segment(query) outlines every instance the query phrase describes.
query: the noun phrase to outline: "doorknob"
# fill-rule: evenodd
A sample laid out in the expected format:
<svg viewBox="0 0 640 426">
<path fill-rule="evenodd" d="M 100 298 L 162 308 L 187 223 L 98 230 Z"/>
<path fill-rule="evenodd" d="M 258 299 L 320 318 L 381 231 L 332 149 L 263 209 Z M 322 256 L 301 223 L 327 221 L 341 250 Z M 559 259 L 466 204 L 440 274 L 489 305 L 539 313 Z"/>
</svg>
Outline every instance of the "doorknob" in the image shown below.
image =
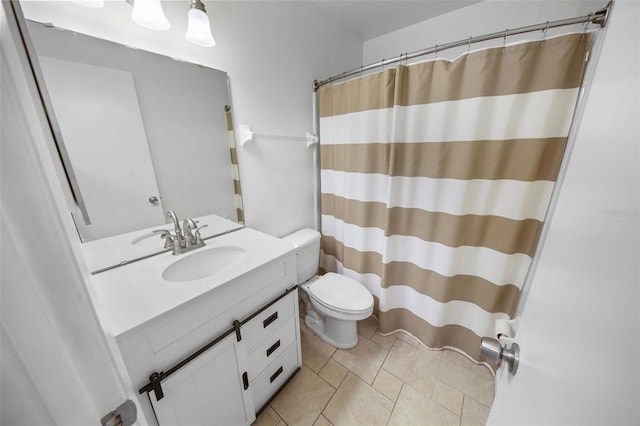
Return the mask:
<svg viewBox="0 0 640 426">
<path fill-rule="evenodd" d="M 517 371 L 519 363 L 519 347 L 517 343 L 512 343 L 510 347 L 503 346 L 499 340 L 487 337 L 482 337 L 481 342 L 481 354 L 487 361 L 499 364 L 503 361 L 507 363 L 509 371 L 512 375 L 515 375 Z"/>
</svg>

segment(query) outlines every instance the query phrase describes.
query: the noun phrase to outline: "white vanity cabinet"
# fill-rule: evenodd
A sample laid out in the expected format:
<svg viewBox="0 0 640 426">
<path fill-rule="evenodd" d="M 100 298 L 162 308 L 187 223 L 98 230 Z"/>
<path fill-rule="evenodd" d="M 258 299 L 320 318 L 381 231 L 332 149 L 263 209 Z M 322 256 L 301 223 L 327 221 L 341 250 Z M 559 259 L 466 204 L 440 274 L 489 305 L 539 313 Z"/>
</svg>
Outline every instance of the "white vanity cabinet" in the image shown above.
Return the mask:
<svg viewBox="0 0 640 426">
<path fill-rule="evenodd" d="M 255 415 L 300 367 L 299 325 L 297 311 L 297 290 L 293 290 L 274 303 L 249 316 L 244 324 L 239 324 L 232 332 L 174 373 L 161 383 L 164 397 L 158 401 L 154 392 L 148 394 L 159 425 L 236 425 L 249 424 L 255 419 Z"/>
<path fill-rule="evenodd" d="M 147 264 L 143 261 L 96 275 L 93 284 L 96 309 L 114 348 L 126 384 L 138 397 L 137 404 L 150 425 L 241 425 L 253 422 L 257 413 L 302 365 L 301 353 L 295 254 L 289 244 L 249 229 L 245 229 L 207 243 L 208 247 L 223 245 L 244 247 L 247 252 L 244 264 L 216 275 L 217 282 L 212 283 L 205 279 L 196 282 L 172 283 L 145 278 L 175 261 L 170 254 L 161 255 Z M 154 372 L 160 376 L 161 399 L 150 381 Z"/>
</svg>

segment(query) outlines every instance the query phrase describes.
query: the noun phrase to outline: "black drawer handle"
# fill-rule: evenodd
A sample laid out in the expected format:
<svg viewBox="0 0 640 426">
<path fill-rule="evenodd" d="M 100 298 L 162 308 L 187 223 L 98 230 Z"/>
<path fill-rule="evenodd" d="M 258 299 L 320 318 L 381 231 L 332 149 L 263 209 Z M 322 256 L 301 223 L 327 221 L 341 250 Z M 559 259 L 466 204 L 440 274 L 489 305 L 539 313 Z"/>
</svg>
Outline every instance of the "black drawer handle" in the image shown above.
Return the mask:
<svg viewBox="0 0 640 426">
<path fill-rule="evenodd" d="M 243 386 L 244 390 L 247 390 L 249 387 L 248 375 L 247 372 L 244 372 L 242 376 Z"/>
<path fill-rule="evenodd" d="M 263 328 L 265 328 L 278 319 L 278 312 L 276 311 L 275 313 L 271 315 L 263 321 Z"/>
<path fill-rule="evenodd" d="M 283 372 L 283 366 L 280 366 L 278 370 L 270 377 L 270 383 L 271 383 L 275 380 L 276 380 L 279 375 Z"/>
<path fill-rule="evenodd" d="M 266 356 L 268 357 L 276 350 L 280 347 L 282 341 L 278 340 L 270 347 L 266 350 Z"/>
</svg>

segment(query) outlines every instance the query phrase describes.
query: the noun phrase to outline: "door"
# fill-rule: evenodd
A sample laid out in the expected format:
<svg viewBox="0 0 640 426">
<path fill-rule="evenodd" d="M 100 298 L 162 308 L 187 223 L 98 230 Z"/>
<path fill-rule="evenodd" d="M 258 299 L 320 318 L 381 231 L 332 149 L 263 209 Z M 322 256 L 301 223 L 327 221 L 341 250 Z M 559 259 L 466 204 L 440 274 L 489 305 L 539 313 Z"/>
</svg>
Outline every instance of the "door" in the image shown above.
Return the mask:
<svg viewBox="0 0 640 426">
<path fill-rule="evenodd" d="M 149 395 L 160 426 L 167 425 L 237 425 L 250 424 L 255 418 L 250 392 L 244 389 L 240 364 L 243 359 L 242 343 L 236 342 L 236 335 L 232 333 L 210 349 L 162 382 L 164 397 L 158 401 L 153 392 Z"/>
<path fill-rule="evenodd" d="M 1 378 L 0 425 L 99 425 L 103 418 L 127 399 L 136 400 L 135 394 L 125 389 L 85 286 L 89 271 L 78 263 L 81 248 L 69 216 L 70 192 L 59 164 L 52 153 L 54 142 L 46 120 L 18 26 L 19 21 L 23 24 L 18 2 L 3 1 L 0 5 L 0 113 L 1 117 L 0 194 L 0 318 L 0 374 Z M 138 418 L 138 425 L 147 426 L 145 418 Z"/>
<path fill-rule="evenodd" d="M 41 56 L 39 60 L 58 124 L 92 223 L 86 227 L 81 219 L 76 221 L 83 241 L 89 241 L 165 223 L 163 210 L 132 73 L 124 71 Z"/>
<path fill-rule="evenodd" d="M 516 375 L 512 377 L 504 366 L 498 370 L 496 396 L 488 423 L 495 425 L 537 424 L 628 425 L 640 423 L 639 278 L 639 157 L 639 79 L 640 33 L 637 26 L 640 6 L 638 2 L 618 1 L 614 6 L 564 182 L 515 338 L 521 348 L 520 365 Z"/>
</svg>

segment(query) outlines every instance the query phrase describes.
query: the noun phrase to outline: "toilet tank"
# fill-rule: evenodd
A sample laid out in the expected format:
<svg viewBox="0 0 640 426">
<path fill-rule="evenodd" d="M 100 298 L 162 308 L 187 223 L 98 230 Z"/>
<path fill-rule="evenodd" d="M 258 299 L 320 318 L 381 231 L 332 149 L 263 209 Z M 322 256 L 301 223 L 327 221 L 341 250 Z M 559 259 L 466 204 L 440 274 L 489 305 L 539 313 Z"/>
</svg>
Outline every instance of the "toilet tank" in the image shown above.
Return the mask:
<svg viewBox="0 0 640 426">
<path fill-rule="evenodd" d="M 283 238 L 283 239 L 292 243 L 296 248 L 297 283 L 298 284 L 303 283 L 314 276 L 318 271 L 320 248 L 320 233 L 313 229 L 302 229 Z"/>
</svg>

